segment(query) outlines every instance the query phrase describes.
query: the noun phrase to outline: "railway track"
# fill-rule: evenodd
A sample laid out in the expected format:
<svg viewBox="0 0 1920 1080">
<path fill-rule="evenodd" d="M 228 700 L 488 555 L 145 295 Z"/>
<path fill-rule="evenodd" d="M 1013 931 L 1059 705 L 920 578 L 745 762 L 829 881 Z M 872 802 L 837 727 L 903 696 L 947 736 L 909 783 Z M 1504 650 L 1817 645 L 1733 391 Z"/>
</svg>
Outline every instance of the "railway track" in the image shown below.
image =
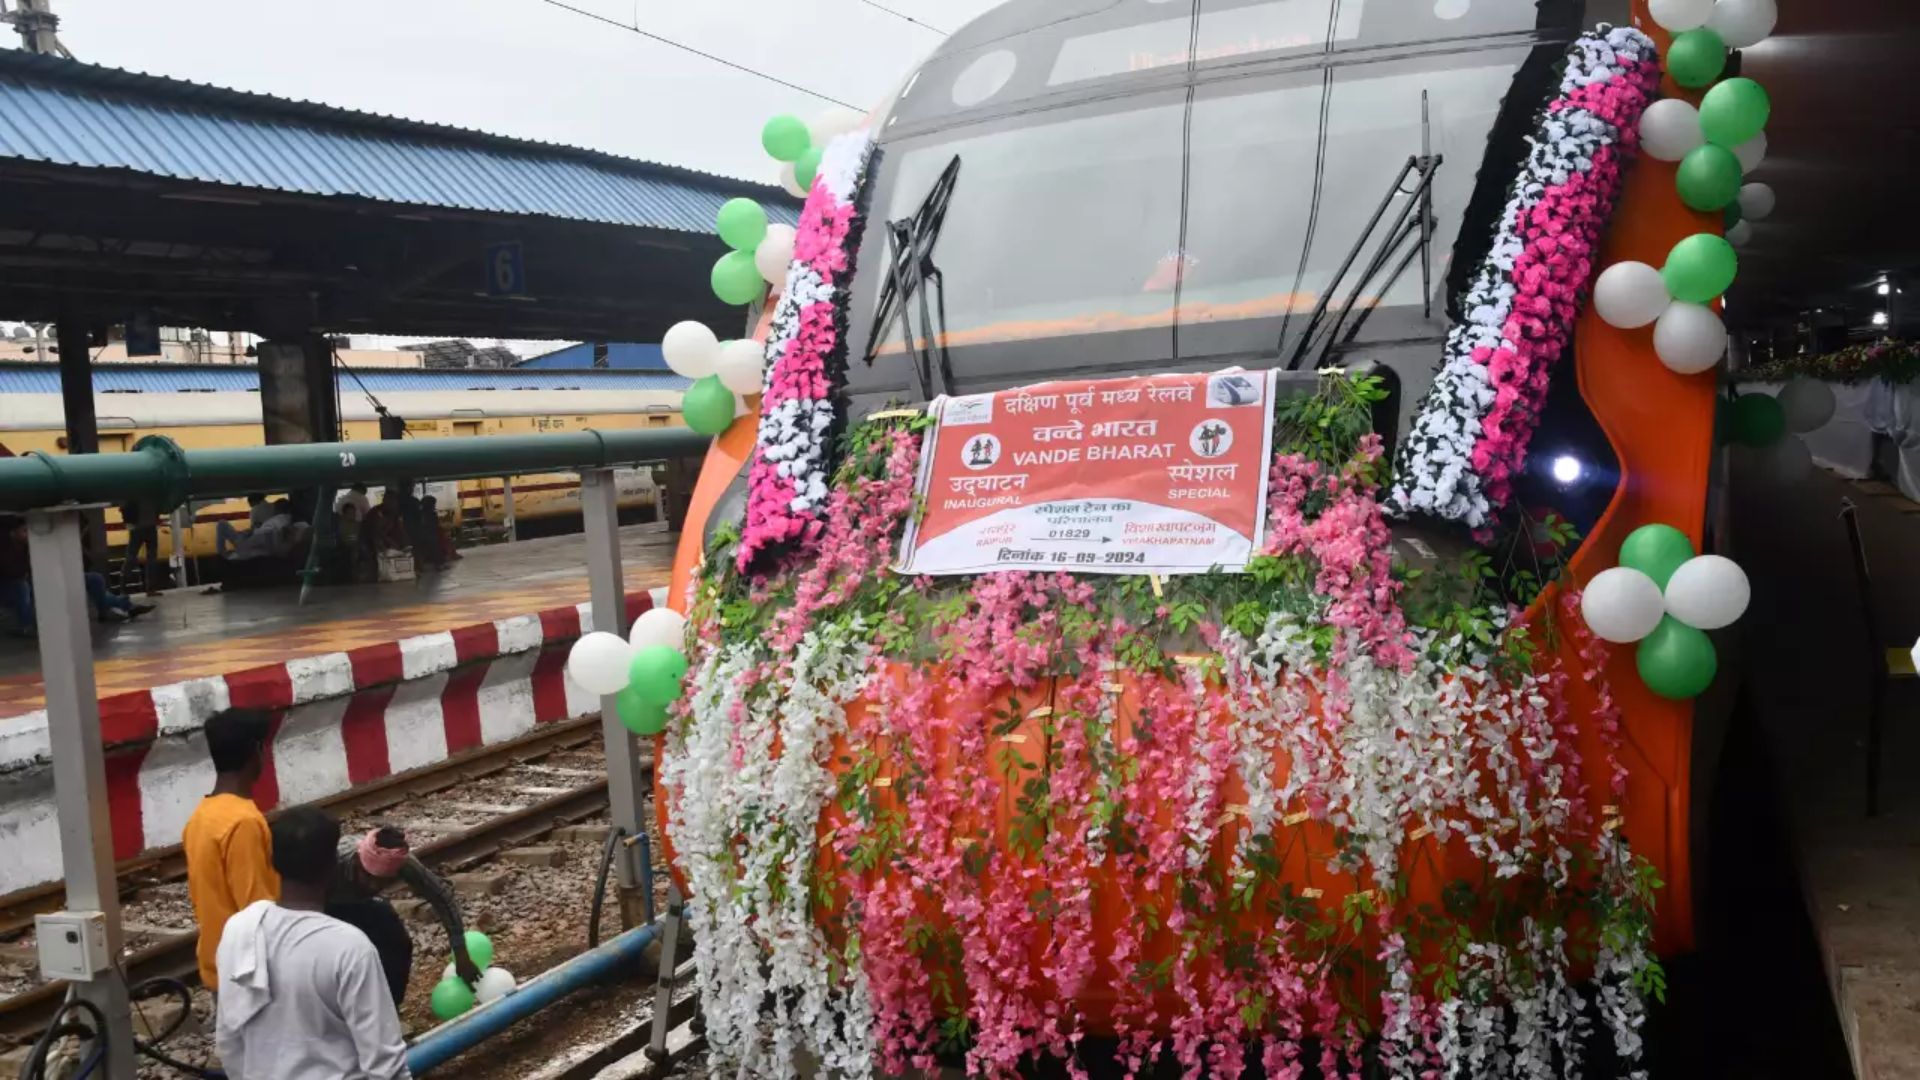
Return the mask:
<svg viewBox="0 0 1920 1080">
<path fill-rule="evenodd" d="M 549 759 L 588 748 L 599 739 L 599 717 L 557 723 L 522 739 L 472 751 L 433 766 L 389 778 L 318 802 L 345 821 L 373 818 L 470 786 L 486 782 L 514 770 L 541 769 Z M 482 809 L 490 814 L 478 823 L 444 831 L 427 825 L 431 839 L 415 838 L 414 854 L 443 874 L 467 870 L 562 827 L 605 813 L 609 803 L 604 770 L 595 779 L 588 776 L 595 770 L 547 768 L 542 771 L 584 781 L 564 787 L 521 787 L 538 795 L 533 802 L 515 807 L 454 803 L 456 809 Z M 133 985 L 158 976 L 195 981 L 197 929 L 157 932 L 154 940 L 123 957 L 126 975 Z M 28 1041 L 48 1023 L 67 989 L 64 982 L 47 982 L 0 999 L 0 1040 Z M 173 885 L 184 880 L 185 865 L 177 846 L 121 863 L 118 877 L 123 901 L 155 886 Z M 63 888 L 56 884 L 0 896 L 0 938 L 30 930 L 34 913 L 59 909 Z"/>
</svg>

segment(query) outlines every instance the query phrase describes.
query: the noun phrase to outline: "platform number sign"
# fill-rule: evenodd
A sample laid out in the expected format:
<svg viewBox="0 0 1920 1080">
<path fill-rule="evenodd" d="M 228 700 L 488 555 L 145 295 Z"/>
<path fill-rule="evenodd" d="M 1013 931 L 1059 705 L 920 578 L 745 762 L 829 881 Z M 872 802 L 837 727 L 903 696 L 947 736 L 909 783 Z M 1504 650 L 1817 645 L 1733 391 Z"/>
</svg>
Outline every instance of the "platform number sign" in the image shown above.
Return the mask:
<svg viewBox="0 0 1920 1080">
<path fill-rule="evenodd" d="M 487 294 L 491 296 L 517 296 L 526 294 L 526 277 L 522 245 L 518 242 L 506 242 L 487 246 L 486 250 Z"/>
</svg>

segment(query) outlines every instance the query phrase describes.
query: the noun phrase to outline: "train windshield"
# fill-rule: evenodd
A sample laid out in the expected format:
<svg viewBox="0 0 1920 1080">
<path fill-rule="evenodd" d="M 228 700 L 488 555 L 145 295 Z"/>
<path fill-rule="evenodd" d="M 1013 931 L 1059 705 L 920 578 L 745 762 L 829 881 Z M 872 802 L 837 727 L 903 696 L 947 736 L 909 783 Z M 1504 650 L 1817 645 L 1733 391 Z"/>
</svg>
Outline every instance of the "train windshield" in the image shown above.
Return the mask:
<svg viewBox="0 0 1920 1080">
<path fill-rule="evenodd" d="M 1525 123 L 1552 80 L 1552 61 L 1574 26 L 1528 0 L 1199 0 L 1084 0 L 1076 4 L 1009 4 L 968 29 L 906 84 L 879 126 L 881 153 L 855 285 L 850 386 L 856 411 L 944 392 L 971 393 L 1047 378 L 1256 364 L 1350 362 L 1374 346 L 1418 348 L 1419 381 L 1444 330 L 1448 274 L 1462 253 L 1503 202 L 1518 144 L 1492 155 L 1488 147 Z M 915 244 L 923 259 L 896 257 Z"/>
</svg>

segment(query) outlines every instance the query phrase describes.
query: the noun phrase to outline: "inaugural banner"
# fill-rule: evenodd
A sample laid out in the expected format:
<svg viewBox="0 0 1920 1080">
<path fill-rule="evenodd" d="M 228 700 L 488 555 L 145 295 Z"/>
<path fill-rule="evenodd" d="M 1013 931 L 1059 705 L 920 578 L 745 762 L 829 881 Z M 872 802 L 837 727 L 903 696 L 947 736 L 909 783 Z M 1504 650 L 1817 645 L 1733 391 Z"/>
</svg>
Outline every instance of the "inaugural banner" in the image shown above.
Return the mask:
<svg viewBox="0 0 1920 1080">
<path fill-rule="evenodd" d="M 925 512 L 906 532 L 897 568 L 904 573 L 942 575 L 1018 569 L 1127 574 L 1173 574 L 1242 569 L 1263 540 L 1274 397 L 1272 372 L 1232 372 L 1051 383 L 991 394 L 937 399 L 917 481 Z"/>
</svg>

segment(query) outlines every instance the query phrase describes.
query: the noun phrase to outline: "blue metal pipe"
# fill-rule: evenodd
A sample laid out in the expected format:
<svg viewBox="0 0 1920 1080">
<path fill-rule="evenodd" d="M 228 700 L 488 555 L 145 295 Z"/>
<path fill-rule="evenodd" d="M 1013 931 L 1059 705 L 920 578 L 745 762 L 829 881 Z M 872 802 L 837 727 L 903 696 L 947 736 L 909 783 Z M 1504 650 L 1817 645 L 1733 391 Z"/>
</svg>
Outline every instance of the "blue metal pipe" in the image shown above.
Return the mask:
<svg viewBox="0 0 1920 1080">
<path fill-rule="evenodd" d="M 610 978 L 626 966 L 641 964 L 644 951 L 660 932 L 658 922 L 627 931 L 590 951 L 546 972 L 501 999 L 475 1009 L 423 1035 L 407 1051 L 408 1068 L 414 1076 L 421 1076 L 577 991 Z"/>
</svg>

